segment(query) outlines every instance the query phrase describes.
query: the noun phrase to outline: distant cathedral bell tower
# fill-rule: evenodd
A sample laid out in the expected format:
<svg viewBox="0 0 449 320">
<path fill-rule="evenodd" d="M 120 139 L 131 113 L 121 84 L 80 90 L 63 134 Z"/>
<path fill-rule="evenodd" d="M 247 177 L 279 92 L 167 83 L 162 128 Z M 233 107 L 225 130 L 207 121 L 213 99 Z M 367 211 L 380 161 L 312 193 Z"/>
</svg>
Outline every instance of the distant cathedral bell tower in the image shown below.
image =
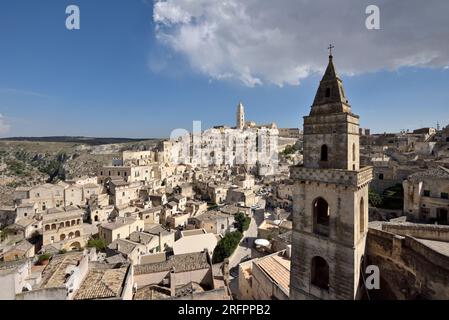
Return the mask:
<svg viewBox="0 0 449 320">
<path fill-rule="evenodd" d="M 293 213 L 292 262 L 290 284 L 290 299 L 360 299 L 363 289 L 361 275 L 368 223 L 368 185 L 372 178 L 372 167 L 360 168 L 359 153 L 359 116 L 353 114 L 344 90 L 342 81 L 336 71 L 330 46 L 329 62 L 318 89 L 309 115 L 304 117 L 304 164 L 290 167 L 290 176 L 295 182 L 293 192 Z"/>
<path fill-rule="evenodd" d="M 240 129 L 241 130 L 244 128 L 245 124 L 245 118 L 244 107 L 242 103 L 240 102 L 237 108 L 236 119 L 236 129 Z"/>
</svg>

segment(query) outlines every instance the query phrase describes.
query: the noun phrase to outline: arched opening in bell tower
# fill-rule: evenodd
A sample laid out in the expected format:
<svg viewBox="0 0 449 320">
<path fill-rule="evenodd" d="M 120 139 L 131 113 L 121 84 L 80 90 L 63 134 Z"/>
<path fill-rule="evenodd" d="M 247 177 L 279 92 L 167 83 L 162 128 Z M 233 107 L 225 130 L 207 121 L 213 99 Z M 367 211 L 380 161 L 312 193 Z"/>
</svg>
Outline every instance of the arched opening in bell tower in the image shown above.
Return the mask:
<svg viewBox="0 0 449 320">
<path fill-rule="evenodd" d="M 325 236 L 329 236 L 329 227 L 330 213 L 330 209 L 327 201 L 320 197 L 313 202 L 313 227 L 314 233 L 319 234 Z"/>
<path fill-rule="evenodd" d="M 320 256 L 316 256 L 312 258 L 311 273 L 311 282 L 313 285 L 318 287 L 324 290 L 329 290 L 329 266 L 326 260 Z"/>
<path fill-rule="evenodd" d="M 327 145 L 322 145 L 321 147 L 320 160 L 323 161 L 328 161 L 328 149 Z"/>
</svg>

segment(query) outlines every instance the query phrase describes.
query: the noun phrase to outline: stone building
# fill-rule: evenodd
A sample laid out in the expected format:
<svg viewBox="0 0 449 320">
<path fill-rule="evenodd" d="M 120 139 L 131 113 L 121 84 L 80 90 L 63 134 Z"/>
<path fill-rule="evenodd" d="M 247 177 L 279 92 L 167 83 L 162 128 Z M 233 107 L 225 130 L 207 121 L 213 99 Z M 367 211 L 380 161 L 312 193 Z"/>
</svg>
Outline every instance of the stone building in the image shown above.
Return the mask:
<svg viewBox="0 0 449 320">
<path fill-rule="evenodd" d="M 368 185 L 372 178 L 372 167 L 359 168 L 359 116 L 353 114 L 344 90 L 342 82 L 335 69 L 331 54 L 328 65 L 319 87 L 309 115 L 304 117 L 304 165 L 292 166 L 290 170 L 291 177 L 295 182 L 293 193 L 293 223 L 290 295 L 290 299 L 357 299 L 361 297 L 360 269 L 362 265 L 368 228 Z"/>
<path fill-rule="evenodd" d="M 449 170 L 443 167 L 439 167 L 429 169 L 423 172 L 418 172 L 411 175 L 403 181 L 404 193 L 404 213 L 407 214 L 407 219 L 411 221 L 430 223 L 449 224 L 449 219 L 448 215 L 449 207 Z"/>
<path fill-rule="evenodd" d="M 115 222 L 104 223 L 99 226 L 99 236 L 104 239 L 105 239 L 107 244 L 111 244 L 114 240 L 128 238 L 132 232 L 137 231 L 143 231 L 144 227 L 144 221 L 139 219 L 128 218 L 118 217 Z"/>
<path fill-rule="evenodd" d="M 57 208 L 49 209 L 43 217 L 42 225 L 43 229 L 43 246 L 52 245 L 58 243 L 58 248 L 69 250 L 82 248 L 85 244 L 85 240 L 83 236 L 83 211 L 74 207 L 66 207 L 64 208 Z"/>
<path fill-rule="evenodd" d="M 241 300 L 289 300 L 290 270 L 291 265 L 290 258 L 286 251 L 280 251 L 264 257 L 255 259 L 239 264 L 238 286 L 239 290 L 238 295 Z"/>
<path fill-rule="evenodd" d="M 15 204 L 19 205 L 25 203 L 33 203 L 36 205 L 35 212 L 38 213 L 44 212 L 48 209 L 58 207 L 64 207 L 64 188 L 63 186 L 46 183 L 46 184 L 41 185 L 25 189 L 23 188 L 18 188 L 15 192 L 14 196 L 14 200 Z"/>
</svg>

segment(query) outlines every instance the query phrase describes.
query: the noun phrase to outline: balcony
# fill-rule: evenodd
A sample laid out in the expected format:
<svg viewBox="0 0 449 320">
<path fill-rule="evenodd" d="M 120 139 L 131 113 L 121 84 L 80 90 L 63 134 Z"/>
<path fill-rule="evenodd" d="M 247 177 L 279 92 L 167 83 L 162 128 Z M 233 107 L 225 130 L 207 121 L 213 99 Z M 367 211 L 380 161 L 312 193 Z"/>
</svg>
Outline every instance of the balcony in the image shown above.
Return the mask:
<svg viewBox="0 0 449 320">
<path fill-rule="evenodd" d="M 354 186 L 358 187 L 368 183 L 373 179 L 373 171 L 371 166 L 363 167 L 358 171 L 345 170 L 341 169 L 334 169 L 312 168 L 306 168 L 302 166 L 291 166 L 290 169 L 290 176 L 292 179 L 306 181 L 312 181 L 326 183 L 332 183 L 344 185 L 349 186 Z"/>
</svg>

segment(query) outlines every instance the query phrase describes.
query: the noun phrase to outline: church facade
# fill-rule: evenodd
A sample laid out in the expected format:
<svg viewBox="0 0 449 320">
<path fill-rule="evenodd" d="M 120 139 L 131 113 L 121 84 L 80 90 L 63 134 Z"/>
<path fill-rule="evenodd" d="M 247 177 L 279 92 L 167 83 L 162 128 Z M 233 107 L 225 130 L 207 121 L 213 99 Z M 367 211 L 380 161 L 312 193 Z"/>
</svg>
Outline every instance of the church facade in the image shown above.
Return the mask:
<svg viewBox="0 0 449 320">
<path fill-rule="evenodd" d="M 335 70 L 332 53 L 327 68 L 318 89 L 309 115 L 304 117 L 304 160 L 302 165 L 290 167 L 290 176 L 294 180 L 293 203 L 293 226 L 290 289 L 290 299 L 342 299 L 349 300 L 362 298 L 363 290 L 364 257 L 368 228 L 368 186 L 372 178 L 372 167 L 360 167 L 359 154 L 359 117 L 352 112 L 344 90 L 342 81 Z"/>
</svg>

